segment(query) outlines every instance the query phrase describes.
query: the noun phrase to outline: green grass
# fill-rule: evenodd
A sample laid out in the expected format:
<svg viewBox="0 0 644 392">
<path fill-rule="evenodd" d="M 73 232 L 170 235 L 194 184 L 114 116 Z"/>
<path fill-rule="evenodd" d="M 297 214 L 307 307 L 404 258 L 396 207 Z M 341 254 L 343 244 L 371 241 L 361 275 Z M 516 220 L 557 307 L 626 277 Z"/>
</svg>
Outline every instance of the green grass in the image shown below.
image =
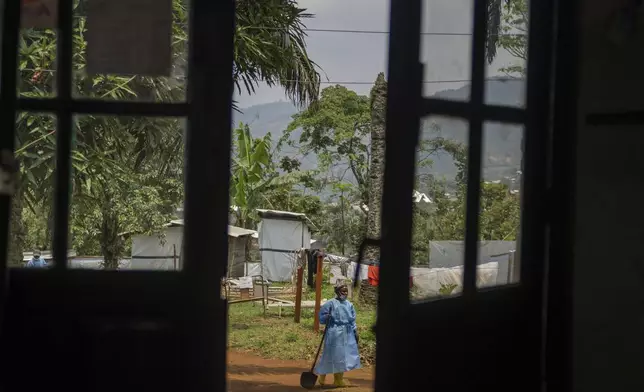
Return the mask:
<svg viewBox="0 0 644 392">
<path fill-rule="evenodd" d="M 313 332 L 314 313 L 312 309 L 302 309 L 300 324 L 294 323 L 294 309 L 284 308 L 279 318 L 277 308 L 268 308 L 264 318 L 261 302 L 256 304 L 248 303 L 230 304 L 229 309 L 229 329 L 228 342 L 230 348 L 255 354 L 268 358 L 291 360 L 312 360 L 321 339 L 323 328 L 319 334 Z M 371 329 L 375 322 L 376 313 L 375 309 L 368 307 L 362 307 L 354 303 L 357 314 L 357 323 L 360 339 L 360 349 L 363 365 L 373 364 L 375 360 L 375 337 Z M 329 299 L 334 297 L 332 286 L 324 284 L 323 288 L 322 297 Z M 314 299 L 314 292 L 303 295 L 304 299 L 309 300 Z"/>
</svg>

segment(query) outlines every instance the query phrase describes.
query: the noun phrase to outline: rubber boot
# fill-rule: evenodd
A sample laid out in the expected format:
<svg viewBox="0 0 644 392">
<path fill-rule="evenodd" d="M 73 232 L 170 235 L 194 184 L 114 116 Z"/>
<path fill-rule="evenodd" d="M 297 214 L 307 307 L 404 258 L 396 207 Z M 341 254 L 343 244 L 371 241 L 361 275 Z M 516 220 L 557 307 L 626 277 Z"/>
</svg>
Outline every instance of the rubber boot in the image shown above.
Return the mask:
<svg viewBox="0 0 644 392">
<path fill-rule="evenodd" d="M 324 386 L 325 384 L 326 374 L 321 374 L 323 375 L 319 375 L 318 380 L 318 382 L 320 386 Z"/>
<path fill-rule="evenodd" d="M 337 387 L 345 387 L 346 385 L 343 379 L 344 375 L 343 373 L 335 373 L 334 376 L 334 385 Z"/>
</svg>

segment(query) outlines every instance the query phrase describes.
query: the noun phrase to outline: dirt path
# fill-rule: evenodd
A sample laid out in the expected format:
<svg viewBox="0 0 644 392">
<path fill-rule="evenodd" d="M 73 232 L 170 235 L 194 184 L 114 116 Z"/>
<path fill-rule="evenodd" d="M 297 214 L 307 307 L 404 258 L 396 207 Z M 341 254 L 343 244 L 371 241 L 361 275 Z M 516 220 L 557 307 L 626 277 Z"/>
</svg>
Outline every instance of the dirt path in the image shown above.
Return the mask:
<svg viewBox="0 0 644 392">
<path fill-rule="evenodd" d="M 228 351 L 228 392 L 260 392 L 285 392 L 304 391 L 299 384 L 300 373 L 310 367 L 310 363 L 299 361 L 285 361 L 264 359 L 248 354 Z M 361 369 L 346 373 L 345 379 L 348 381 L 349 387 L 340 389 L 332 389 L 336 391 L 359 392 L 372 392 L 373 373 L 371 369 Z M 332 381 L 332 377 L 327 382 Z"/>
</svg>

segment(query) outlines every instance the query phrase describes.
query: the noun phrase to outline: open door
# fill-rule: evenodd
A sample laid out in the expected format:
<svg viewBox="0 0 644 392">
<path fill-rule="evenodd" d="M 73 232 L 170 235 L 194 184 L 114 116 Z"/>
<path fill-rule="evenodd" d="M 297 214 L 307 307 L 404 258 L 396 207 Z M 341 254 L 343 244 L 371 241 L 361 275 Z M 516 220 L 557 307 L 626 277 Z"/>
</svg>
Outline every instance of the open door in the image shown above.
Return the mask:
<svg viewBox="0 0 644 392">
<path fill-rule="evenodd" d="M 73 49 L 72 24 L 74 0 L 60 0 L 57 34 L 56 95 L 50 98 L 26 98 L 17 96 L 17 55 L 21 1 L 4 1 L 0 121 L 0 148 L 3 158 L 3 174 L 14 153 L 14 129 L 18 112 L 50 113 L 57 119 L 53 250 L 54 264 L 51 269 L 8 269 L 6 261 L 9 219 L 12 196 L 6 185 L 0 198 L 0 265 L 2 294 L 0 312 L 2 324 L 0 389 L 7 391 L 65 390 L 70 391 L 224 391 L 226 383 L 226 336 L 227 308 L 220 296 L 220 280 L 226 269 L 229 170 L 234 18 L 234 1 L 191 0 L 187 99 L 178 103 L 159 103 L 111 101 L 78 98 L 72 95 Z M 136 116 L 182 118 L 187 120 L 186 142 L 185 219 L 183 267 L 182 271 L 105 271 L 70 269 L 66 260 L 69 228 L 73 115 Z M 200 253 L 204 243 L 212 250 L 207 259 Z"/>
<path fill-rule="evenodd" d="M 530 1 L 526 103 L 524 107 L 511 107 L 489 104 L 485 97 L 485 77 L 488 11 L 496 1 L 474 0 L 473 31 L 471 38 L 471 91 L 469 101 L 456 101 L 422 97 L 423 65 L 419 60 L 422 0 L 391 1 L 389 72 L 385 173 L 382 220 L 380 289 L 377 328 L 377 358 L 376 391 L 468 391 L 483 390 L 506 391 L 537 391 L 543 388 L 545 330 L 544 323 L 544 289 L 549 217 L 545 208 L 549 199 L 549 165 L 555 26 L 555 1 Z M 440 299 L 411 302 L 409 290 L 410 252 L 412 236 L 412 193 L 414 189 L 415 155 L 419 139 L 420 119 L 430 115 L 443 116 L 465 120 L 469 126 L 465 236 L 462 294 Z M 482 155 L 485 121 L 524 126 L 521 204 L 521 230 L 515 256 L 519 265 L 509 284 L 491 288 L 477 288 L 477 272 Z"/>
</svg>

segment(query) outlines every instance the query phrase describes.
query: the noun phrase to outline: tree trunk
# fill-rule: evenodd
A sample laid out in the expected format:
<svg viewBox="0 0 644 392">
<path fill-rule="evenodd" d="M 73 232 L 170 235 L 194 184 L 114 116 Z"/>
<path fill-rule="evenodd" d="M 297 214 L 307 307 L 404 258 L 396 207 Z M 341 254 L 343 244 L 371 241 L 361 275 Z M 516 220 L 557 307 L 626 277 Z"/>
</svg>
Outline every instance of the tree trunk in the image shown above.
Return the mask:
<svg viewBox="0 0 644 392">
<path fill-rule="evenodd" d="M 119 266 L 119 260 L 122 255 L 124 247 L 122 241 L 118 235 L 119 225 L 118 214 L 114 212 L 114 210 L 109 202 L 104 202 L 102 210 L 102 216 L 100 242 L 101 250 L 104 258 L 103 267 L 106 270 L 117 270 Z"/>
<path fill-rule="evenodd" d="M 367 237 L 377 239 L 381 237 L 381 209 L 384 180 L 385 146 L 386 109 L 387 101 L 387 83 L 383 73 L 379 73 L 374 86 L 371 91 L 371 153 L 369 171 L 369 201 L 367 219 Z M 379 249 L 370 248 L 366 250 L 365 255 L 366 259 L 379 259 Z"/>
<path fill-rule="evenodd" d="M 341 242 L 341 253 L 344 257 L 345 253 L 345 246 L 346 232 L 345 215 L 344 194 L 343 190 L 340 197 L 341 203 L 341 225 L 342 229 Z"/>
<path fill-rule="evenodd" d="M 22 219 L 22 210 L 23 206 L 21 189 L 17 189 L 15 195 L 12 199 L 10 222 L 10 228 L 8 246 L 8 266 L 13 267 L 22 266 L 23 260 L 23 254 L 26 241 L 26 234 Z M 20 184 L 20 179 L 15 183 Z"/>
</svg>

